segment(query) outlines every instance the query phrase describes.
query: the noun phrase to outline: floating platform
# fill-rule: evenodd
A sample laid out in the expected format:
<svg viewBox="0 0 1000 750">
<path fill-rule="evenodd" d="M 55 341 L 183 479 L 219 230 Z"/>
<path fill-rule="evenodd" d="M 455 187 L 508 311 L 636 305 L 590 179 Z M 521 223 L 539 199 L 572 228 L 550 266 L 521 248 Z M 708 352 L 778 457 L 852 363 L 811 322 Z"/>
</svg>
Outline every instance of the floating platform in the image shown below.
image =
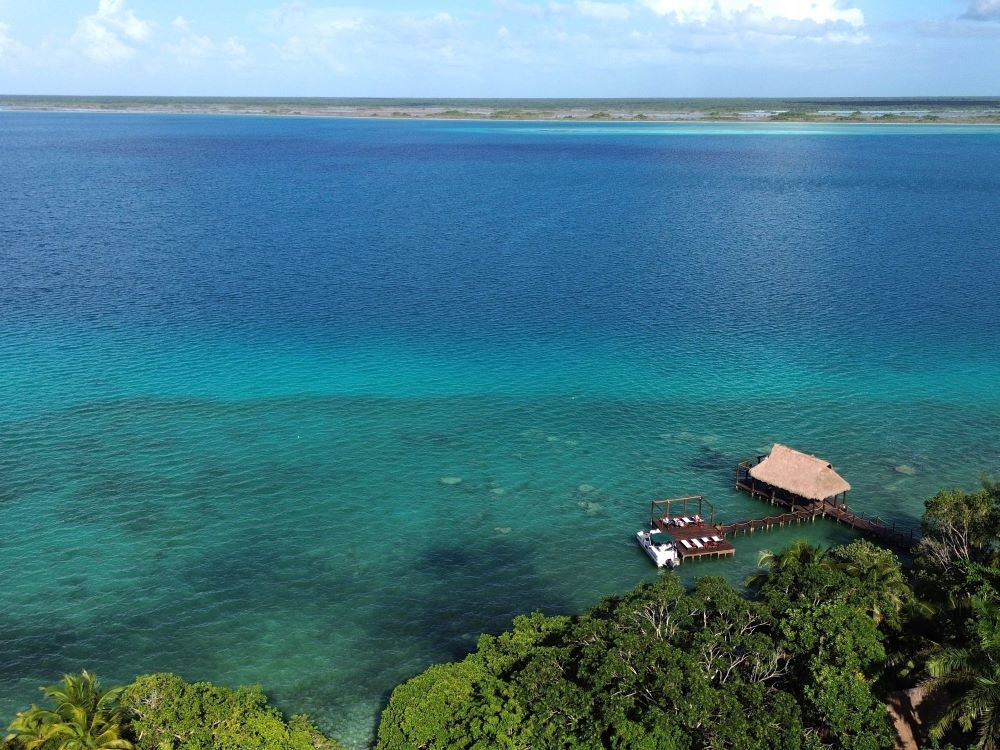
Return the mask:
<svg viewBox="0 0 1000 750">
<path fill-rule="evenodd" d="M 682 526 L 656 519 L 656 528 L 671 537 L 681 560 L 692 559 L 728 557 L 735 554 L 735 547 L 726 539 L 724 534 L 718 526 L 711 525 L 703 521 L 692 520 Z"/>
<path fill-rule="evenodd" d="M 668 536 L 677 555 L 679 563 L 689 559 L 718 558 L 735 555 L 735 547 L 726 539 L 724 534 L 714 522 L 715 509 L 703 496 L 689 496 L 679 498 L 651 501 L 650 534 L 658 533 Z M 703 517 L 707 513 L 709 521 Z"/>
</svg>

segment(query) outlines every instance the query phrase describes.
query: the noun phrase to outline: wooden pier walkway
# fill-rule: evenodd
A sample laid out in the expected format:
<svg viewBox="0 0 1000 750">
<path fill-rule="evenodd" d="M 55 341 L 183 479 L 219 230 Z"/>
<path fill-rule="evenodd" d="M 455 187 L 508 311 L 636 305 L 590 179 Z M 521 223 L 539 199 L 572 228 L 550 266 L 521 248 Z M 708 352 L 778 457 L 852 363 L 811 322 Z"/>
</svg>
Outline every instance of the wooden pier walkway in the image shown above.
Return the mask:
<svg viewBox="0 0 1000 750">
<path fill-rule="evenodd" d="M 751 534 L 758 530 L 764 531 L 796 523 L 813 522 L 818 518 L 829 518 L 852 528 L 883 543 L 902 549 L 908 549 L 916 543 L 917 536 L 913 529 L 899 527 L 894 523 L 890 524 L 878 517 L 852 511 L 841 505 L 823 501 L 800 504 L 780 493 L 763 491 L 757 486 L 737 479 L 736 488 L 773 504 L 788 508 L 787 512 L 774 516 L 717 525 L 721 532 L 728 535 Z"/>
</svg>

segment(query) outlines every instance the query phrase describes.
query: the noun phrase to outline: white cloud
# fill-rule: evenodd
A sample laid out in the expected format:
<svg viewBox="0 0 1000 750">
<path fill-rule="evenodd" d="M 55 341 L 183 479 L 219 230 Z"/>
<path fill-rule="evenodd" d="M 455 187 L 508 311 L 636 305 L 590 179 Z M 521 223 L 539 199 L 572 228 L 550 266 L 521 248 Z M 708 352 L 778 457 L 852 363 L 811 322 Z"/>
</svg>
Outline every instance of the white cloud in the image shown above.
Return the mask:
<svg viewBox="0 0 1000 750">
<path fill-rule="evenodd" d="M 14 70 L 21 66 L 21 64 L 29 61 L 30 52 L 26 46 L 10 35 L 10 25 L 0 21 L 0 69 Z"/>
<path fill-rule="evenodd" d="M 864 26 L 864 15 L 860 9 L 846 6 L 838 0 L 645 0 L 645 5 L 659 15 L 669 17 L 679 23 L 706 24 L 749 24 L 758 27 L 774 24 L 788 28 L 788 22 L 807 22 L 817 25 L 839 24 L 857 28 Z"/>
<path fill-rule="evenodd" d="M 964 39 L 990 39 L 1000 37 L 1000 25 L 995 24 L 971 23 L 961 20 L 942 20 L 919 23 L 915 26 L 915 30 L 922 36 L 941 38 Z"/>
<path fill-rule="evenodd" d="M 371 74 L 373 70 L 406 69 L 414 62 L 434 62 L 444 65 L 469 62 L 475 51 L 475 46 L 461 32 L 465 22 L 445 12 L 428 14 L 378 11 L 355 7 L 315 7 L 300 3 L 288 3 L 270 14 L 263 30 L 275 39 L 272 46 L 280 59 L 287 62 L 318 63 L 338 73 L 353 71 Z"/>
<path fill-rule="evenodd" d="M 571 14 L 576 8 L 579 13 L 578 5 L 571 3 L 563 3 L 552 0 L 548 2 L 523 2 L 519 0 L 494 0 L 494 6 L 501 10 L 511 14 L 532 17 L 538 19 L 557 17 Z M 603 2 L 600 3 L 594 0 L 594 4 L 612 5 L 616 3 Z"/>
<path fill-rule="evenodd" d="M 135 45 L 147 41 L 152 33 L 152 25 L 147 21 L 140 19 L 133 10 L 126 8 L 123 0 L 99 0 L 97 11 L 80 19 L 74 38 L 83 48 L 85 54 L 93 60 L 100 63 L 114 63 L 130 59 L 135 55 L 136 49 Z"/>
<path fill-rule="evenodd" d="M 429 36 L 434 37 L 450 36 L 457 30 L 459 23 L 457 19 L 448 13 L 443 12 L 428 16 L 401 15 L 396 19 L 403 30 L 415 34 L 419 37 L 425 38 Z"/>
<path fill-rule="evenodd" d="M 28 49 L 10 35 L 10 25 L 0 22 L 0 65 L 8 66 L 18 63 L 25 55 Z"/>
<path fill-rule="evenodd" d="M 971 0 L 966 12 L 963 14 L 963 18 L 981 21 L 1000 21 L 1000 0 Z"/>
<path fill-rule="evenodd" d="M 546 9 L 544 5 L 528 2 L 522 2 L 519 0 L 494 0 L 494 5 L 501 10 L 517 14 L 521 14 L 540 18 L 545 15 Z"/>
<path fill-rule="evenodd" d="M 273 17 L 273 30 L 280 39 L 275 45 L 281 59 L 285 61 L 319 61 L 338 71 L 347 70 L 343 54 L 348 44 L 374 35 L 376 30 L 368 27 L 362 17 L 349 11 L 334 8 L 313 10 L 298 5 L 282 7 Z"/>
<path fill-rule="evenodd" d="M 576 0 L 576 9 L 582 15 L 601 20 L 626 20 L 631 16 L 631 12 L 628 6 L 616 3 L 606 2 L 600 2 L 596 0 Z"/>
<path fill-rule="evenodd" d="M 208 59 L 221 60 L 237 67 L 247 64 L 250 60 L 249 52 L 243 44 L 231 37 L 223 42 L 218 42 L 207 36 L 196 33 L 188 20 L 182 16 L 178 16 L 170 23 L 176 34 L 175 40 L 165 43 L 164 48 L 182 65 L 192 65 Z"/>
<path fill-rule="evenodd" d="M 222 48 L 225 53 L 235 60 L 244 60 L 249 58 L 249 52 L 246 46 L 245 46 L 234 38 L 230 37 L 222 44 Z"/>
</svg>

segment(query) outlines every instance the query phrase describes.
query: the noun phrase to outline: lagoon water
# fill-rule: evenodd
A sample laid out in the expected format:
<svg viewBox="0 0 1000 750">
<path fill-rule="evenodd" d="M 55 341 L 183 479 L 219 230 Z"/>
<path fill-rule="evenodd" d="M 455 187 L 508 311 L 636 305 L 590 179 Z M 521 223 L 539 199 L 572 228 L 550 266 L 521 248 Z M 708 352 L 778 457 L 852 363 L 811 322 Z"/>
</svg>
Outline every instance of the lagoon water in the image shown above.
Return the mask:
<svg viewBox="0 0 1000 750">
<path fill-rule="evenodd" d="M 8 720 L 62 673 L 88 667 L 113 683 L 156 669 L 226 684 L 263 683 L 284 711 L 311 713 L 325 730 L 360 748 L 368 742 L 388 690 L 432 662 L 459 657 L 522 611 L 574 612 L 658 574 L 632 542 L 653 497 L 704 492 L 727 520 L 766 513 L 770 508 L 730 489 L 733 464 L 781 441 L 831 459 L 851 483 L 856 507 L 901 522 L 915 522 L 925 498 L 944 485 L 974 486 L 980 471 L 1000 471 L 1000 127 L 506 123 L 179 116 L 0 113 L 0 719 Z M 827 544 L 851 538 L 843 528 L 821 523 L 738 540 L 735 560 L 686 565 L 684 578 L 717 573 L 738 581 L 754 567 L 756 552 L 803 536 Z"/>
</svg>

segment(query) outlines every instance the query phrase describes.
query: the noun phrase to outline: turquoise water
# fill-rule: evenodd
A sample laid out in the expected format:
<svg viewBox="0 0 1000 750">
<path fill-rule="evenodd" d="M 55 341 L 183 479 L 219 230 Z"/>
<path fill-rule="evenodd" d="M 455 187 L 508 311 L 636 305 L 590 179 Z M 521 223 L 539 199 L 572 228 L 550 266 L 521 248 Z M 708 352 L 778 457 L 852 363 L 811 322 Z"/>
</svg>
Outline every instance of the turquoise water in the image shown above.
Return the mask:
<svg viewBox="0 0 1000 750">
<path fill-rule="evenodd" d="M 432 662 L 459 656 L 522 611 L 574 612 L 658 574 L 632 541 L 652 498 L 704 492 L 726 520 L 761 514 L 768 508 L 731 490 L 732 465 L 781 441 L 830 458 L 852 484 L 854 506 L 905 523 L 918 518 L 923 500 L 943 485 L 973 486 L 979 471 L 1000 471 L 1000 354 L 996 209 L 1000 185 L 1000 127 L 562 125 L 0 113 L 0 529 L 0 715 L 9 717 L 63 672 L 87 667 L 116 682 L 156 669 L 232 685 L 259 681 L 287 711 L 309 711 L 329 732 L 363 748 L 388 690 Z M 736 540 L 736 559 L 685 565 L 682 575 L 722 574 L 737 582 L 753 568 L 757 550 L 804 536 L 827 544 L 851 538 L 843 528 L 824 523 Z"/>
</svg>

